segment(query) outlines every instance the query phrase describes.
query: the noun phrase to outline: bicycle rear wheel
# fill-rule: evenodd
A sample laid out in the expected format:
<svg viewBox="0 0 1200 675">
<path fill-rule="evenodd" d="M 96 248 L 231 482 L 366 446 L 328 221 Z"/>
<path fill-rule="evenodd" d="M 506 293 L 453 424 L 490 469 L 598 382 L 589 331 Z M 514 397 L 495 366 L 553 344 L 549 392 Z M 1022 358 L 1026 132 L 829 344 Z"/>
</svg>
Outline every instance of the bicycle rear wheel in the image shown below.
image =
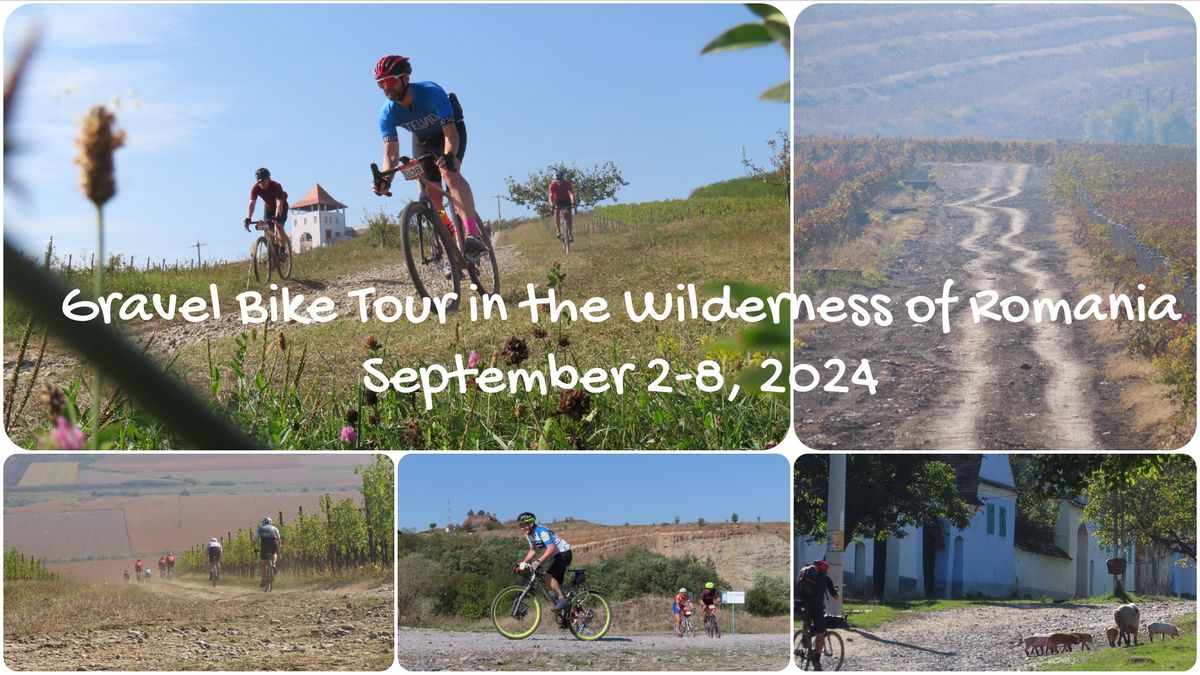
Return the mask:
<svg viewBox="0 0 1200 675">
<path fill-rule="evenodd" d="M 593 641 L 598 640 L 605 636 L 611 626 L 612 615 L 609 604 L 605 598 L 599 594 L 591 591 L 585 591 L 572 602 L 569 630 L 576 638 L 586 641 Z"/>
<path fill-rule="evenodd" d="M 499 633 L 509 639 L 523 639 L 533 634 L 539 625 L 541 617 L 541 607 L 536 598 L 524 593 L 525 586 L 510 586 L 497 593 L 491 605 L 490 614 L 494 626 Z"/>
<path fill-rule="evenodd" d="M 479 254 L 465 256 L 468 262 L 468 274 L 478 293 L 482 296 L 500 294 L 500 279 L 495 252 L 491 240 L 490 234 L 483 233 L 483 241 L 487 249 Z"/>
<path fill-rule="evenodd" d="M 455 245 L 448 231 L 439 218 L 423 201 L 409 203 L 401 213 L 402 243 L 407 266 L 415 291 L 422 297 L 440 296 L 453 292 L 456 296 L 453 301 L 447 303 L 447 310 L 457 309 L 461 294 L 461 273 L 456 259 L 447 253 L 450 247 Z"/>
<path fill-rule="evenodd" d="M 271 270 L 270 253 L 270 245 L 266 237 L 259 237 L 255 243 L 252 253 L 251 265 L 254 276 L 257 283 L 262 283 L 269 280 Z"/>
<path fill-rule="evenodd" d="M 290 241 L 285 241 L 278 246 L 276 262 L 282 279 L 290 279 L 293 265 L 292 252 Z"/>
</svg>

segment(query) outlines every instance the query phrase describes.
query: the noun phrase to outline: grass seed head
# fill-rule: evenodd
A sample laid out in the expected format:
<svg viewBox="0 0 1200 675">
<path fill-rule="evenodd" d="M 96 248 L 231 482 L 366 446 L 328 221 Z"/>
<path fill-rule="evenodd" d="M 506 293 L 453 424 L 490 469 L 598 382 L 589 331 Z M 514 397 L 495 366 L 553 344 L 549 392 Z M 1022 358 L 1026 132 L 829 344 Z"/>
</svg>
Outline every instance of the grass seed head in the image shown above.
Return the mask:
<svg viewBox="0 0 1200 675">
<path fill-rule="evenodd" d="M 366 335 L 363 339 L 364 344 L 368 350 L 372 351 L 376 351 L 383 346 L 374 335 Z"/>
<path fill-rule="evenodd" d="M 68 404 L 68 399 L 64 391 L 56 385 L 45 383 L 41 395 L 41 400 L 46 410 L 48 419 L 54 420 L 65 415 L 65 411 Z"/>
<path fill-rule="evenodd" d="M 115 115 L 103 106 L 93 106 L 83 118 L 81 124 L 81 133 L 77 140 L 79 153 L 74 162 L 82 168 L 81 186 L 84 193 L 97 207 L 101 207 L 115 195 L 116 188 L 113 152 L 124 145 L 126 135 L 123 130 L 113 128 L 115 121 Z"/>
</svg>

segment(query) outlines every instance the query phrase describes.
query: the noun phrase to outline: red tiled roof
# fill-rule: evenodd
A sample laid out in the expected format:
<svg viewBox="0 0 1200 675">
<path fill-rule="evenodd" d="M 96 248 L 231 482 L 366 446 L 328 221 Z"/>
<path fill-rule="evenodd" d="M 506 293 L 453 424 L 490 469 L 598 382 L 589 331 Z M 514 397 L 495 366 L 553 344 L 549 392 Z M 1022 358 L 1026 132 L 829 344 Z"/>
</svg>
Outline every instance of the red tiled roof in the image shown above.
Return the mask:
<svg viewBox="0 0 1200 675">
<path fill-rule="evenodd" d="M 347 208 L 345 205 L 336 200 L 322 187 L 317 183 L 302 199 L 292 204 L 290 208 L 294 209 L 306 207 L 313 207 L 319 205 L 323 205 L 335 208 Z"/>
</svg>

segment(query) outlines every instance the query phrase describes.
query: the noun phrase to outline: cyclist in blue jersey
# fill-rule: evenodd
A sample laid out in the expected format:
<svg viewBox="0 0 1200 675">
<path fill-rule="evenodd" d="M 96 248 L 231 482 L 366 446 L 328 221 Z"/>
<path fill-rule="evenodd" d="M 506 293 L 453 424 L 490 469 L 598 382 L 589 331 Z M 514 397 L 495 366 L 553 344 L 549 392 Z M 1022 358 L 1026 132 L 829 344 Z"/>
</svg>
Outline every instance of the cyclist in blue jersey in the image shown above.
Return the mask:
<svg viewBox="0 0 1200 675">
<path fill-rule="evenodd" d="M 523 560 L 517 565 L 521 570 L 531 567 L 536 571 L 542 568 L 544 577 L 557 598 L 554 610 L 559 611 L 568 608 L 570 604 L 564 593 L 562 585 L 566 570 L 570 564 L 573 555 L 567 542 L 548 528 L 537 524 L 535 515 L 529 512 L 522 512 L 517 518 L 518 523 L 526 537 L 530 548 Z"/>
<path fill-rule="evenodd" d="M 377 84 L 388 100 L 380 111 L 380 127 L 384 143 L 384 154 L 381 168 L 385 172 L 400 163 L 398 128 L 403 128 L 412 133 L 412 155 L 417 158 L 431 153 L 434 159 L 423 162 L 427 190 L 434 203 L 441 209 L 443 202 L 441 182 L 444 176 L 452 200 L 465 225 L 466 237 L 464 249 L 467 253 L 480 253 L 487 249 L 480 237 L 480 224 L 471 187 L 460 171 L 465 152 L 467 137 L 461 107 L 453 93 L 449 95 L 435 82 L 410 82 L 412 67 L 406 56 L 388 55 L 378 61 L 374 73 Z M 373 184 L 372 189 L 377 194 L 389 192 L 391 179 L 386 179 L 380 184 Z"/>
<path fill-rule="evenodd" d="M 272 523 L 272 519 L 268 516 L 264 516 L 261 523 L 256 532 L 260 547 L 260 559 L 259 564 L 260 580 L 260 587 L 265 586 L 266 580 L 265 572 L 268 559 L 273 564 L 277 562 L 279 550 L 281 546 L 281 539 L 279 531 Z"/>
</svg>

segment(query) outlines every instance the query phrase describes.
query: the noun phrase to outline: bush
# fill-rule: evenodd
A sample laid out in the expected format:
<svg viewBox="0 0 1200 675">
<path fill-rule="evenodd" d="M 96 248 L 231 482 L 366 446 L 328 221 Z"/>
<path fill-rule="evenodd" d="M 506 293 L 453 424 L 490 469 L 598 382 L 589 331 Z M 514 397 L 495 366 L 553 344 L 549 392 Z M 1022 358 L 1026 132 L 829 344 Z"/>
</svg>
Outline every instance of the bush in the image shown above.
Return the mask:
<svg viewBox="0 0 1200 675">
<path fill-rule="evenodd" d="M 397 598 L 400 617 L 420 615 L 421 598 L 434 598 L 441 584 L 441 575 L 439 566 L 432 560 L 419 553 L 412 553 L 399 558 L 397 562 Z"/>
<path fill-rule="evenodd" d="M 746 610 L 760 616 L 775 616 L 786 614 L 789 610 L 789 599 L 790 595 L 787 581 L 781 577 L 760 572 L 755 576 L 752 588 L 746 593 Z"/>
<path fill-rule="evenodd" d="M 471 573 L 463 575 L 456 580 L 457 591 L 454 606 L 454 615 L 469 619 L 478 619 L 486 616 L 490 605 L 491 595 L 488 591 L 488 582 L 483 576 Z"/>
<path fill-rule="evenodd" d="M 719 577 L 712 560 L 699 561 L 695 556 L 669 557 L 640 548 L 631 548 L 619 556 L 605 558 L 589 569 L 589 585 L 604 592 L 610 599 L 618 601 L 646 595 L 661 595 L 673 592 L 680 587 L 697 587 L 708 581 L 714 581 L 718 586 L 725 585 Z"/>
</svg>

